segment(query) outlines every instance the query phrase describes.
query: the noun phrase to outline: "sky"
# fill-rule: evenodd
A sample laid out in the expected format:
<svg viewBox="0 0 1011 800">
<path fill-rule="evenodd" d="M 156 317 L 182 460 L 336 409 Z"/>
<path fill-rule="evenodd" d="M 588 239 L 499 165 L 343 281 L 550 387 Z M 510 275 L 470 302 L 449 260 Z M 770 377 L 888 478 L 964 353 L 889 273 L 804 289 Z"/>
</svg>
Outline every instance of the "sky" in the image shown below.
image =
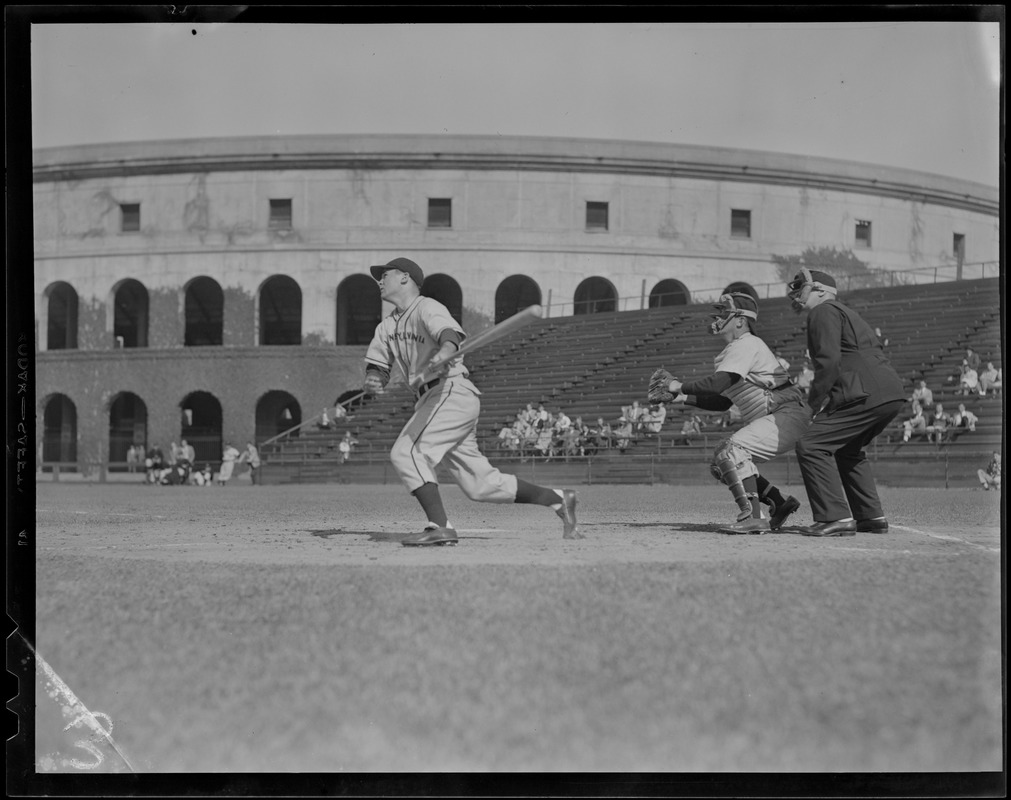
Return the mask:
<svg viewBox="0 0 1011 800">
<path fill-rule="evenodd" d="M 1001 160 L 999 23 L 887 21 L 858 22 L 757 23 L 325 24 L 166 23 L 40 24 L 31 25 L 32 147 L 186 138 L 349 133 L 468 134 L 573 137 L 701 145 L 835 158 L 912 169 L 997 186 Z"/>
</svg>

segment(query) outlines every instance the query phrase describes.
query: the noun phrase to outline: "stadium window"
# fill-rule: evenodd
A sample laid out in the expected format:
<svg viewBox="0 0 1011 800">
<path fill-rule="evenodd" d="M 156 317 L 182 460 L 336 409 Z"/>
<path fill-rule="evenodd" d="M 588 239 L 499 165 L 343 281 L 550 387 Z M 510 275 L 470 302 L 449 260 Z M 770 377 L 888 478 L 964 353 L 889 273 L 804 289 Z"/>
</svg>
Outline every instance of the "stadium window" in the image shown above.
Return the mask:
<svg viewBox="0 0 1011 800">
<path fill-rule="evenodd" d="M 605 202 L 586 201 L 586 231 L 607 231 L 609 228 L 609 204 Z"/>
<path fill-rule="evenodd" d="M 452 200 L 449 198 L 429 198 L 428 203 L 428 228 L 452 228 Z"/>
<path fill-rule="evenodd" d="M 120 204 L 121 214 L 121 232 L 136 232 L 140 231 L 140 203 L 124 203 Z"/>
<path fill-rule="evenodd" d="M 292 201 L 289 197 L 288 199 L 269 199 L 270 212 L 268 227 L 274 230 L 290 230 L 292 227 Z"/>
<path fill-rule="evenodd" d="M 855 228 L 855 242 L 857 247 L 867 248 L 871 248 L 871 222 L 866 220 L 857 220 Z"/>
<path fill-rule="evenodd" d="M 955 233 L 953 236 L 953 254 L 958 264 L 963 263 L 965 258 L 965 234 Z"/>
<path fill-rule="evenodd" d="M 731 209 L 731 238 L 751 238 L 751 211 L 747 210 Z"/>
</svg>

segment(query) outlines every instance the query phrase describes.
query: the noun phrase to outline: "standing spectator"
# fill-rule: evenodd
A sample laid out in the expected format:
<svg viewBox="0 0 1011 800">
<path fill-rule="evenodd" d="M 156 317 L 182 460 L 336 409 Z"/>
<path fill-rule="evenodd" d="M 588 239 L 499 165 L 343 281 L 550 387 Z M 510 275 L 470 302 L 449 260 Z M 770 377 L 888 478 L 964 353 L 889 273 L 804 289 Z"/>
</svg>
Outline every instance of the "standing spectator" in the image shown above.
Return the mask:
<svg viewBox="0 0 1011 800">
<path fill-rule="evenodd" d="M 251 482 L 254 486 L 258 484 L 258 474 L 260 466 L 260 459 L 257 449 L 252 442 L 247 442 L 246 448 L 238 458 L 238 462 L 244 462 L 248 463 L 250 472 Z"/>
<path fill-rule="evenodd" d="M 802 268 L 787 288 L 795 311 L 807 313 L 807 341 L 815 375 L 809 395 L 813 421 L 795 449 L 815 523 L 801 530 L 805 536 L 850 536 L 859 531 L 885 534 L 888 528 L 865 447 L 892 423 L 906 401 L 903 382 L 889 362 L 871 328 L 857 313 L 838 300 L 835 278 L 821 271 Z"/>
<path fill-rule="evenodd" d="M 986 396 L 987 392 L 997 390 L 1001 388 L 1000 376 L 998 371 L 994 366 L 993 362 L 987 362 L 986 367 L 979 372 L 979 394 L 981 397 Z"/>
<path fill-rule="evenodd" d="M 222 462 L 218 477 L 218 484 L 223 487 L 231 478 L 233 473 L 235 464 L 241 453 L 229 442 L 226 442 L 222 456 Z"/>
<path fill-rule="evenodd" d="M 977 474 L 980 482 L 985 491 L 989 491 L 992 487 L 996 489 L 1000 489 L 1002 480 L 1002 457 L 999 452 L 994 451 L 991 459 L 986 468 L 977 470 Z"/>
<path fill-rule="evenodd" d="M 350 431 L 346 431 L 344 436 L 340 441 L 338 445 L 339 455 L 339 464 L 345 464 L 350 458 L 354 448 L 358 444 L 358 440 L 354 439 Z"/>
<path fill-rule="evenodd" d="M 638 400 L 634 400 L 631 405 L 622 407 L 622 416 L 628 423 L 634 432 L 639 429 L 640 419 L 646 409 L 641 406 Z"/>
<path fill-rule="evenodd" d="M 328 414 L 327 408 L 323 408 L 321 414 L 320 418 L 317 424 L 317 427 L 322 430 L 329 430 L 331 427 L 331 421 Z"/>
<path fill-rule="evenodd" d="M 913 434 L 926 433 L 927 421 L 922 406 L 916 399 L 912 403 L 912 413 L 911 417 L 903 422 L 903 433 L 902 442 L 908 442 Z"/>
<path fill-rule="evenodd" d="M 910 399 L 913 402 L 918 402 L 922 409 L 926 409 L 934 404 L 933 393 L 928 387 L 925 380 L 920 380 L 918 386 L 914 389 Z"/>
<path fill-rule="evenodd" d="M 195 448 L 189 444 L 187 440 L 183 439 L 180 446 L 180 456 L 191 463 L 191 465 L 195 464 Z"/>
<path fill-rule="evenodd" d="M 169 454 L 167 462 L 167 466 L 171 467 L 175 465 L 179 459 L 180 450 L 178 445 L 174 441 L 170 443 Z"/>
<path fill-rule="evenodd" d="M 126 455 L 127 467 L 128 473 L 134 474 L 137 470 L 139 459 L 136 445 L 131 444 Z"/>
</svg>

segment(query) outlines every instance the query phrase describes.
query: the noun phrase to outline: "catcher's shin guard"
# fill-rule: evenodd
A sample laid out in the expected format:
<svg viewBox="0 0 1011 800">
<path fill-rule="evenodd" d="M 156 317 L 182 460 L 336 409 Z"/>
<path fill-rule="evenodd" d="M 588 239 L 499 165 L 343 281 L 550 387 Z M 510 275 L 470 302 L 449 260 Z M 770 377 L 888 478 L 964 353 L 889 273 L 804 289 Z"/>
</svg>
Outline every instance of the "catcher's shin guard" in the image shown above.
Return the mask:
<svg viewBox="0 0 1011 800">
<path fill-rule="evenodd" d="M 729 459 L 711 465 L 711 472 L 716 479 L 728 486 L 740 510 L 738 520 L 748 519 L 752 514 L 753 507 L 751 499 L 746 490 L 743 482 L 738 475 L 735 465 Z"/>
</svg>

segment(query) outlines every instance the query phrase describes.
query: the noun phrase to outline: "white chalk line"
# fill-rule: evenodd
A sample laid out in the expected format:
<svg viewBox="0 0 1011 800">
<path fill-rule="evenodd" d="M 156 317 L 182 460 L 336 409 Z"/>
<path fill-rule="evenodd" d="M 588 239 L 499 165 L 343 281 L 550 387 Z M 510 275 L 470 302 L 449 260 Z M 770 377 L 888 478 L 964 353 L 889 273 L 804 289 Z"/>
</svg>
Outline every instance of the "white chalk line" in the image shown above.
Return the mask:
<svg viewBox="0 0 1011 800">
<path fill-rule="evenodd" d="M 940 540 L 956 542 L 974 548 L 993 553 L 1000 553 L 1001 549 L 978 544 L 959 537 L 941 534 L 935 534 L 915 528 L 907 526 L 893 525 L 890 527 L 907 531 L 916 534 Z"/>
<path fill-rule="evenodd" d="M 111 736 L 111 732 L 105 729 L 98 720 L 95 714 L 91 712 L 45 660 L 28 644 L 46 675 L 58 694 L 74 713 L 77 721 L 82 721 L 94 732 L 108 741 L 111 746 L 132 772 L 136 772 L 136 770 Z"/>
</svg>

